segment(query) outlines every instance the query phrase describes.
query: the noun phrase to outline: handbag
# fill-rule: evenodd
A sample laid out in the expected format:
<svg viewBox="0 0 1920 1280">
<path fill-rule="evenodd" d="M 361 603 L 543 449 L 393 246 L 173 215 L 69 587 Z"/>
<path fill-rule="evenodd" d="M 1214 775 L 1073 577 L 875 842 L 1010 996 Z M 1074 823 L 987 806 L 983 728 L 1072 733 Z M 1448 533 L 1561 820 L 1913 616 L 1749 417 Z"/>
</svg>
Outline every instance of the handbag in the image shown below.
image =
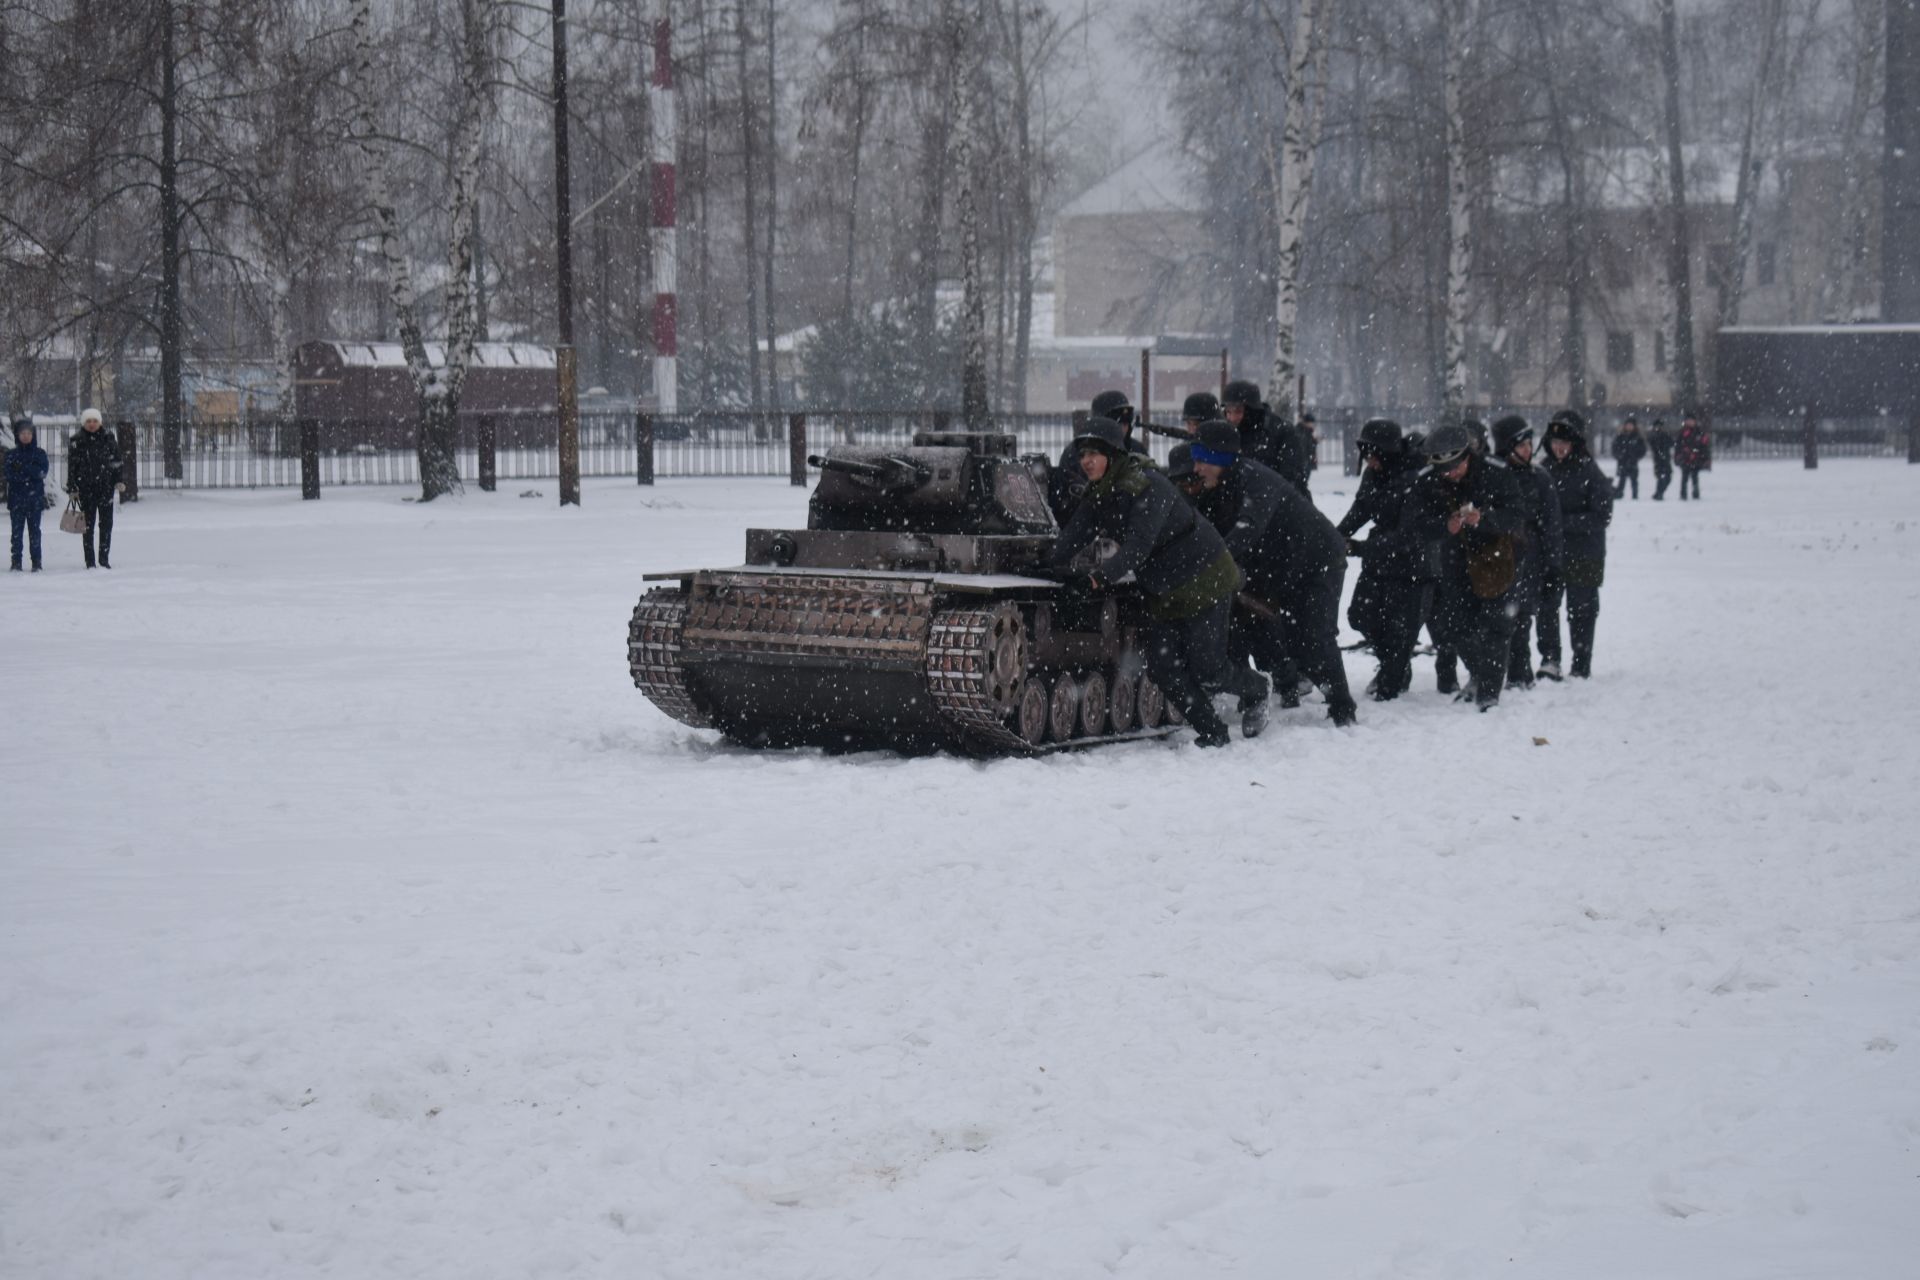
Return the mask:
<svg viewBox="0 0 1920 1280">
<path fill-rule="evenodd" d="M 71 499 L 59 518 L 59 528 L 65 533 L 81 534 L 85 532 L 87 525 L 86 518 L 76 499 Z"/>
</svg>

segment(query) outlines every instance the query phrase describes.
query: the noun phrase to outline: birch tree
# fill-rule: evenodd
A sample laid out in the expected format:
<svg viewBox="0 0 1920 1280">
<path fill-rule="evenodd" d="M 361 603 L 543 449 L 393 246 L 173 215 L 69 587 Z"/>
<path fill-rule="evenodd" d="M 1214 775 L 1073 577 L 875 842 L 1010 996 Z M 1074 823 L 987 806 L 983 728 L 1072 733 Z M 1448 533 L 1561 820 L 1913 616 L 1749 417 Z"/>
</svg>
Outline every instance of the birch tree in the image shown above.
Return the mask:
<svg viewBox="0 0 1920 1280">
<path fill-rule="evenodd" d="M 1785 63 L 1786 21 L 1786 0 L 1761 0 L 1754 15 L 1761 24 L 1760 62 L 1749 88 L 1744 110 L 1733 213 L 1733 224 L 1727 277 L 1721 282 L 1717 329 L 1738 324 L 1744 295 L 1746 270 L 1751 251 L 1758 193 L 1765 161 L 1754 154 L 1763 116 L 1780 108 L 1776 100 Z"/>
<path fill-rule="evenodd" d="M 1473 267 L 1472 212 L 1463 85 L 1475 25 L 1475 0 L 1439 0 L 1441 13 L 1447 187 L 1448 191 L 1448 244 L 1443 363 L 1442 421 L 1456 424 L 1464 419 L 1467 393 L 1468 325 L 1470 310 L 1470 279 Z"/>
<path fill-rule="evenodd" d="M 1296 341 L 1301 264 L 1315 157 L 1319 145 L 1323 116 L 1328 23 L 1334 0 L 1297 0 L 1289 52 L 1289 70 L 1284 122 L 1278 154 L 1269 144 L 1267 158 L 1278 222 L 1277 269 L 1275 276 L 1275 350 L 1267 394 L 1282 419 L 1291 420 L 1300 407 L 1293 404 L 1297 373 Z"/>
<path fill-rule="evenodd" d="M 450 221 L 447 257 L 445 359 L 437 369 L 430 359 L 410 262 L 403 241 L 400 213 L 393 198 L 388 139 L 379 130 L 371 0 L 352 0 L 351 24 L 356 49 L 355 86 L 358 99 L 354 141 L 367 167 L 368 213 L 387 278 L 389 298 L 418 405 L 417 449 L 423 502 L 460 489 L 456 450 L 459 401 L 476 338 L 473 286 L 473 243 L 483 128 L 492 105 L 493 43 L 498 16 L 495 0 L 458 0 L 460 25 L 457 102 L 446 207 Z"/>
</svg>

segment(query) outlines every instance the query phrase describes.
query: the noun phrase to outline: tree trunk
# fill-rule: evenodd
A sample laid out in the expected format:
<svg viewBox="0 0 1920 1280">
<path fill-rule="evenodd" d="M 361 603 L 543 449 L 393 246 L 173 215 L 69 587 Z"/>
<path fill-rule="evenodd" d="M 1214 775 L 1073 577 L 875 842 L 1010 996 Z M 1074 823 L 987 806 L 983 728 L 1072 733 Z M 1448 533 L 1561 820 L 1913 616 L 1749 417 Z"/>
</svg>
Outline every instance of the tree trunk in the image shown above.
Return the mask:
<svg viewBox="0 0 1920 1280">
<path fill-rule="evenodd" d="M 1733 213 L 1732 254 L 1729 278 L 1723 281 L 1719 299 L 1717 328 L 1723 329 L 1738 323 L 1744 295 L 1746 270 L 1750 255 L 1758 187 L 1764 162 L 1755 157 L 1756 139 L 1762 113 L 1772 105 L 1778 91 L 1779 70 L 1784 61 L 1785 0 L 1766 0 L 1761 19 L 1763 23 L 1761 64 L 1751 85 L 1745 110 Z"/>
<path fill-rule="evenodd" d="M 1563 285 L 1566 295 L 1567 319 L 1562 335 L 1562 356 L 1568 376 L 1568 404 L 1583 407 L 1587 400 L 1584 300 L 1587 262 L 1580 238 L 1584 224 L 1584 159 L 1576 151 L 1564 101 L 1558 89 L 1558 59 L 1549 40 L 1544 12 L 1537 5 L 1532 12 L 1536 45 L 1541 62 L 1551 130 L 1561 170 L 1562 199 L 1560 207 Z"/>
<path fill-rule="evenodd" d="M 1448 251 L 1443 372 L 1443 423 L 1460 423 L 1465 417 L 1467 394 L 1467 361 L 1470 276 L 1473 264 L 1470 192 L 1462 84 L 1470 15 L 1463 0 L 1440 0 L 1443 29 L 1443 81 L 1448 199 Z"/>
<path fill-rule="evenodd" d="M 743 220 L 746 285 L 748 366 L 750 407 L 757 410 L 762 406 L 759 343 L 760 268 L 757 211 L 757 137 L 748 54 L 749 34 L 746 0 L 736 0 L 736 44 L 742 138 L 744 215 Z"/>
<path fill-rule="evenodd" d="M 763 263 L 768 396 L 771 409 L 778 415 L 783 408 L 779 382 L 779 358 L 777 348 L 775 269 L 778 219 L 777 208 L 778 137 L 777 132 L 776 23 L 775 0 L 767 0 L 767 50 L 766 69 L 767 109 L 766 133 L 767 205 L 765 254 Z"/>
<path fill-rule="evenodd" d="M 961 244 L 963 293 L 962 314 L 964 348 L 962 370 L 962 419 L 968 431 L 982 431 L 988 427 L 988 403 L 984 290 L 981 279 L 976 188 L 979 176 L 973 171 L 971 129 L 963 125 L 955 152 L 955 168 L 961 183 L 958 200 Z"/>
<path fill-rule="evenodd" d="M 1282 419 L 1291 420 L 1300 406 L 1293 405 L 1297 371 L 1296 338 L 1300 273 L 1314 162 L 1320 131 L 1320 113 L 1316 85 L 1324 79 L 1324 62 L 1327 43 L 1323 27 L 1331 0 L 1298 0 L 1291 43 L 1285 117 L 1279 155 L 1268 152 L 1268 166 L 1279 224 L 1275 281 L 1275 347 L 1267 394 Z"/>
<path fill-rule="evenodd" d="M 1865 151 L 1865 125 L 1879 84 L 1885 28 L 1884 0 L 1853 0 L 1854 33 L 1852 85 L 1841 131 L 1842 173 L 1838 196 L 1839 224 L 1829 242 L 1828 261 L 1822 284 L 1819 316 L 1830 323 L 1851 320 L 1859 303 L 1872 209 L 1862 188 L 1870 163 Z"/>
<path fill-rule="evenodd" d="M 181 260 L 180 231 L 182 218 L 178 194 L 178 166 L 177 145 L 178 115 L 176 57 L 175 7 L 170 0 L 162 0 L 160 7 L 161 35 L 161 84 L 160 103 L 162 130 L 159 187 L 161 234 L 161 292 L 159 310 L 159 342 L 161 366 L 163 466 L 167 479 L 183 478 L 182 437 L 184 414 L 182 378 L 183 323 L 180 274 Z"/>
<path fill-rule="evenodd" d="M 1661 59 L 1665 90 L 1665 121 L 1667 140 L 1671 223 L 1668 247 L 1668 271 L 1674 311 L 1674 391 L 1679 407 L 1689 408 L 1697 404 L 1699 390 L 1693 338 L 1693 310 L 1690 269 L 1691 257 L 1683 151 L 1678 36 L 1674 0 L 1659 0 Z"/>
</svg>

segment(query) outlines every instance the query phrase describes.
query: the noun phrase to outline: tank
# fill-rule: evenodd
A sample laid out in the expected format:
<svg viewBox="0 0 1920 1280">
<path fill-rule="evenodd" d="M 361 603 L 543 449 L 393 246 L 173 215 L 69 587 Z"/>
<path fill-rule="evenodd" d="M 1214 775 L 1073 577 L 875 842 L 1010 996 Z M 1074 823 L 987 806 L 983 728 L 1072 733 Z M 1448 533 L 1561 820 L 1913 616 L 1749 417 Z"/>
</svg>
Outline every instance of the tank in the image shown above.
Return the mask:
<svg viewBox="0 0 1920 1280">
<path fill-rule="evenodd" d="M 1140 619 L 1124 590 L 1095 601 L 1072 595 L 1041 573 L 1058 528 L 1046 500 L 1047 461 L 1017 455 L 1014 436 L 989 433 L 919 433 L 908 448 L 839 447 L 808 461 L 820 470 L 804 529 L 748 529 L 742 565 L 645 575 L 663 583 L 640 598 L 629 623 L 628 656 L 633 682 L 661 711 L 690 726 L 714 728 L 743 745 L 950 751 L 972 754 L 1033 754 L 1170 733 L 1175 715 L 1144 672 Z"/>
</svg>

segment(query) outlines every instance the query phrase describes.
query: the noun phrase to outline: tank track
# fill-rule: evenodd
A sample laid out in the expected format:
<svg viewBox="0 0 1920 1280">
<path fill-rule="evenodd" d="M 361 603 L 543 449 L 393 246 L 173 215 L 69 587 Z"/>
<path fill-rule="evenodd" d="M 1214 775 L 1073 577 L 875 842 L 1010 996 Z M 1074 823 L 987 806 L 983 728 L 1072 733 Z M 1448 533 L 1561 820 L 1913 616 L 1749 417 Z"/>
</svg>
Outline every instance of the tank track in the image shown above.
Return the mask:
<svg viewBox="0 0 1920 1280">
<path fill-rule="evenodd" d="M 633 682 L 655 705 L 679 722 L 698 728 L 712 727 L 712 720 L 688 683 L 680 661 L 681 645 L 687 610 L 686 593 L 676 588 L 655 588 L 642 597 L 634 609 L 629 626 L 628 659 Z"/>
</svg>

